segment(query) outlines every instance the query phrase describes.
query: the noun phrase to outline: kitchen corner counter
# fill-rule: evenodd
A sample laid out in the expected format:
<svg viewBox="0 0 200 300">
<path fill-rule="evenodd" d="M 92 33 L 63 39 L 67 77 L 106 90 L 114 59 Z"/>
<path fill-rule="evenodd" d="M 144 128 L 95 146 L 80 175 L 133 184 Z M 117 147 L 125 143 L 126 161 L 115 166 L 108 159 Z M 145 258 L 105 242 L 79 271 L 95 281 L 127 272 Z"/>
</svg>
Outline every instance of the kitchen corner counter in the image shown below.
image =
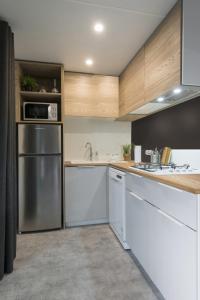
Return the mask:
<svg viewBox="0 0 200 300">
<path fill-rule="evenodd" d="M 196 194 L 200 194 L 200 173 L 199 175 L 195 174 L 179 175 L 155 175 L 151 173 L 148 173 L 143 171 L 130 169 L 130 166 L 134 166 L 134 162 L 126 162 L 122 163 L 111 163 L 110 165 L 115 168 L 126 172 L 133 173 L 140 175 L 145 177 L 159 182 L 168 185 L 172 186 L 178 189 L 184 190 L 188 192 Z"/>
<path fill-rule="evenodd" d="M 131 173 L 137 174 L 164 184 L 172 186 L 178 189 L 184 190 L 191 193 L 196 194 L 200 194 L 200 173 L 199 175 L 195 174 L 179 175 L 155 175 L 151 173 L 148 173 L 143 171 L 130 169 L 130 166 L 133 166 L 135 162 L 131 161 L 127 162 L 123 161 L 118 162 L 98 161 L 65 161 L 64 166 L 67 167 L 89 166 L 110 166 L 119 170 Z"/>
</svg>

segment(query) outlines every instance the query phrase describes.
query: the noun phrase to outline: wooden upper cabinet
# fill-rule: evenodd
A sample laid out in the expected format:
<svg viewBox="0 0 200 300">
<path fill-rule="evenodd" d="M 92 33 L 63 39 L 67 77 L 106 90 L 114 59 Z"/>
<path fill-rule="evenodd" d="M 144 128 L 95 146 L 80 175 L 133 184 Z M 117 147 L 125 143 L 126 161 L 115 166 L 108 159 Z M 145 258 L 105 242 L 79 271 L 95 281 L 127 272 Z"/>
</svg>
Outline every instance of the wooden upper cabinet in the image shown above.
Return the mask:
<svg viewBox="0 0 200 300">
<path fill-rule="evenodd" d="M 144 103 L 144 93 L 145 67 L 144 62 L 145 64 L 145 57 L 144 46 L 137 54 L 129 64 L 120 76 L 119 83 L 119 115 L 122 116 L 126 114 L 136 108 L 140 106 Z"/>
<path fill-rule="evenodd" d="M 145 102 L 148 102 L 160 96 L 164 93 L 181 84 L 181 4 L 179 1 L 160 25 L 150 38 L 145 45 Z"/>
<path fill-rule="evenodd" d="M 99 117 L 109 117 L 114 118 L 118 117 L 119 105 L 119 90 L 118 77 L 110 76 L 96 75 L 80 73 L 65 72 L 64 79 L 64 114 L 67 116 Z"/>
<path fill-rule="evenodd" d="M 128 113 L 133 112 L 147 103 L 152 101 L 170 91 L 181 84 L 181 70 L 182 58 L 181 47 L 182 31 L 181 27 L 182 19 L 182 12 L 181 1 L 179 1 L 169 13 L 164 20 L 158 27 L 122 73 L 119 80 L 119 96 L 120 94 L 119 105 L 120 110 L 119 113 L 120 118 L 128 116 Z M 131 119 L 135 119 L 139 115 L 131 115 Z M 140 118 L 145 116 L 141 114 Z"/>
</svg>

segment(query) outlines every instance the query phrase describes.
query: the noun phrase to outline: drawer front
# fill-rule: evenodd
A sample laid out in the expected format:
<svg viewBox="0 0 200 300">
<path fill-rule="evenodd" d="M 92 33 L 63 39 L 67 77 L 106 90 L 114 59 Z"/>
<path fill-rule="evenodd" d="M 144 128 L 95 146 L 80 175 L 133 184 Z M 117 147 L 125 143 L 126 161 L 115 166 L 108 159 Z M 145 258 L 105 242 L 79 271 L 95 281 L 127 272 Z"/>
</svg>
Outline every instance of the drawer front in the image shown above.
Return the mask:
<svg viewBox="0 0 200 300">
<path fill-rule="evenodd" d="M 171 186 L 167 185 L 151 180 L 145 178 L 143 187 L 145 191 L 146 195 L 145 194 L 145 199 L 165 212 L 170 215 L 174 217 L 186 225 L 196 230 L 197 226 L 197 195 L 175 188 Z"/>
<path fill-rule="evenodd" d="M 142 176 L 136 174 L 128 173 L 126 177 L 126 188 L 131 191 L 145 200 L 156 206 L 168 214 L 172 216 L 186 225 L 196 230 L 197 228 L 197 195 L 178 189 L 168 185 L 163 184 L 153 180 L 148 179 Z"/>
<path fill-rule="evenodd" d="M 126 178 L 126 189 L 133 192 L 137 195 L 143 198 L 146 198 L 146 194 L 144 190 L 144 177 L 133 173 L 127 173 Z"/>
</svg>

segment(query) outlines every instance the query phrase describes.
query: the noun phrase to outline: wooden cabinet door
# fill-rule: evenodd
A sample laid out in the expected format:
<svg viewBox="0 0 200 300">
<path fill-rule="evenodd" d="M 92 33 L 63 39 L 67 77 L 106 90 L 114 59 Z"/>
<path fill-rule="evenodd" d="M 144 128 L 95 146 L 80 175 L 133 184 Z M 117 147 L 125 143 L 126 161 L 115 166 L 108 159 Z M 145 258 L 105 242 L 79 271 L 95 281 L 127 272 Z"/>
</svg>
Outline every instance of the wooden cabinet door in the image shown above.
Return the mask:
<svg viewBox="0 0 200 300">
<path fill-rule="evenodd" d="M 118 77 L 110 76 L 97 75 L 78 73 L 65 72 L 64 83 L 64 114 L 67 116 L 73 116 L 96 117 L 110 117 L 114 118 L 118 117 L 119 96 L 119 92 Z"/>
<path fill-rule="evenodd" d="M 122 74 L 120 75 L 119 84 L 119 112 L 120 116 L 126 115 L 128 113 L 141 106 L 144 102 L 144 58 L 145 60 L 144 53 L 144 48 L 142 48 L 133 59 L 129 64 Z"/>
<path fill-rule="evenodd" d="M 145 102 L 148 102 L 154 99 L 177 86 L 181 84 L 181 5 L 179 1 L 174 8 L 153 34 L 148 41 L 145 46 Z"/>
</svg>

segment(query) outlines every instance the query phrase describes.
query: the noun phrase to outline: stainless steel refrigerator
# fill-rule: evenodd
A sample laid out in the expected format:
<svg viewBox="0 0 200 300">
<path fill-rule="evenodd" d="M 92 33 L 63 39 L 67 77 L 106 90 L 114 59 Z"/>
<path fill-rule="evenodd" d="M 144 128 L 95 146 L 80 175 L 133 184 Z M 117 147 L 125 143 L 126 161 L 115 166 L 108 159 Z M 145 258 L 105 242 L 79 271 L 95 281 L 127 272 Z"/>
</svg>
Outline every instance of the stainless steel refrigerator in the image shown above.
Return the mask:
<svg viewBox="0 0 200 300">
<path fill-rule="evenodd" d="M 62 220 L 62 157 L 61 134 L 61 125 L 45 124 L 19 124 L 18 127 L 18 206 L 19 210 L 18 217 L 19 223 L 18 221 L 19 232 L 28 232 L 61 228 Z"/>
</svg>

